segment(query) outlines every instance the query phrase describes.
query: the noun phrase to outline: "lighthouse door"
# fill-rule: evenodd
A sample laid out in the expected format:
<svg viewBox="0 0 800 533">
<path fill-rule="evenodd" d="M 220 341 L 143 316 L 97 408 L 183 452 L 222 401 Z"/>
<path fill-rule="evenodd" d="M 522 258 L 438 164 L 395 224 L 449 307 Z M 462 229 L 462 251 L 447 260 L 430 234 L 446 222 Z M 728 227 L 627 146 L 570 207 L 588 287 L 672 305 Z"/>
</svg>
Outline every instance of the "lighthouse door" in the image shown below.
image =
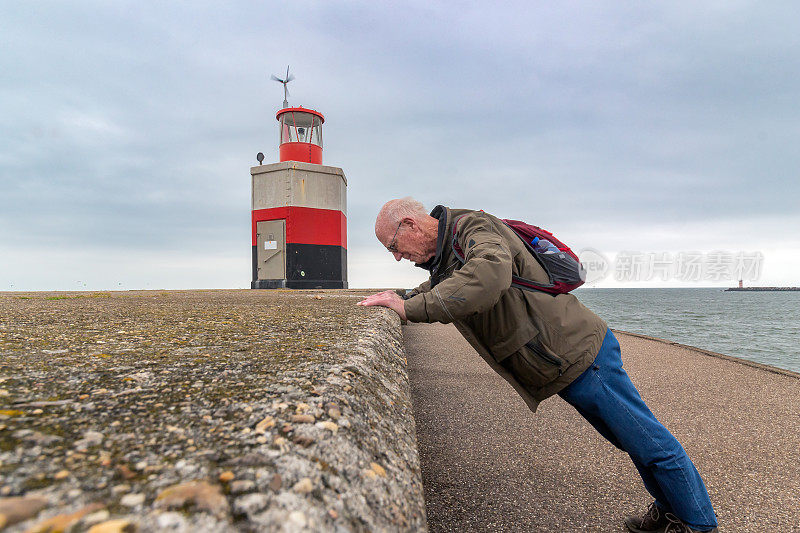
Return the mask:
<svg viewBox="0 0 800 533">
<path fill-rule="evenodd" d="M 261 221 L 257 222 L 257 243 L 258 279 L 285 279 L 285 220 L 272 220 L 270 221 Z"/>
</svg>

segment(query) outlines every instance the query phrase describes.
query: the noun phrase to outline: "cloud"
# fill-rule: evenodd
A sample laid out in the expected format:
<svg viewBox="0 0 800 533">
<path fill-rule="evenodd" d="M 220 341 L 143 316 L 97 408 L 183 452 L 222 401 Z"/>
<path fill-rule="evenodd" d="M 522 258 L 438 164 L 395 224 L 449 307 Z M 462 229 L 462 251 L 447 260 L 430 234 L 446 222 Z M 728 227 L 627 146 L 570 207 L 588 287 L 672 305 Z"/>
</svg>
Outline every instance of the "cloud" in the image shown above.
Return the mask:
<svg viewBox="0 0 800 533">
<path fill-rule="evenodd" d="M 281 87 L 267 78 L 290 64 L 298 79 L 290 84 L 291 103 L 319 109 L 326 115 L 324 163 L 342 167 L 347 175 L 351 281 L 364 285 L 389 283 L 369 267 L 374 215 L 385 199 L 412 194 L 427 203 L 486 209 L 499 215 L 529 220 L 597 247 L 621 237 L 640 248 L 672 246 L 671 227 L 712 244 L 736 235 L 750 243 L 765 235 L 776 250 L 797 250 L 793 227 L 800 190 L 797 144 L 800 113 L 794 101 L 800 87 L 800 42 L 793 23 L 800 10 L 795 4 L 711 3 L 691 7 L 667 2 L 635 6 L 575 2 L 536 6 L 520 2 L 498 9 L 487 6 L 414 2 L 396 6 L 366 2 L 262 4 L 252 2 L 173 4 L 40 3 L 6 6 L 0 21 L 0 72 L 0 96 L 0 246 L 12 254 L 42 254 L 46 249 L 195 255 L 198 241 L 209 254 L 249 249 L 249 172 L 258 150 L 277 160 L 277 129 L 274 114 L 284 97 Z M 140 283 L 175 279 L 151 270 L 138 278 Z M 219 271 L 219 286 L 229 286 L 232 270 Z M 249 282 L 249 256 L 245 252 L 244 283 Z M 417 273 L 405 274 L 390 270 L 409 282 Z"/>
</svg>

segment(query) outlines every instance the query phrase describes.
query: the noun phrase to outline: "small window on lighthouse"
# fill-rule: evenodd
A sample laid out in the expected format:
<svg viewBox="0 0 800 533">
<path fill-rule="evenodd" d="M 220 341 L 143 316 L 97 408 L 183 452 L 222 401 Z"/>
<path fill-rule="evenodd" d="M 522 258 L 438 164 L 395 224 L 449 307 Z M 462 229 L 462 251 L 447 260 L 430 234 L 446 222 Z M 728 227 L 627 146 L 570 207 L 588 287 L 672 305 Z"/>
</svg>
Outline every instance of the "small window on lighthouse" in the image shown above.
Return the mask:
<svg viewBox="0 0 800 533">
<path fill-rule="evenodd" d="M 291 125 L 290 117 L 287 115 L 280 116 L 281 130 L 280 143 L 282 144 L 288 142 L 292 142 L 290 133 L 291 129 L 290 123 Z"/>
<path fill-rule="evenodd" d="M 313 115 L 307 113 L 297 112 L 293 112 L 292 115 L 296 128 L 297 142 L 308 142 L 311 136 Z"/>
<path fill-rule="evenodd" d="M 314 116 L 312 120 L 313 120 L 312 134 L 310 142 L 319 146 L 322 147 L 322 131 L 321 122 L 318 117 Z"/>
</svg>

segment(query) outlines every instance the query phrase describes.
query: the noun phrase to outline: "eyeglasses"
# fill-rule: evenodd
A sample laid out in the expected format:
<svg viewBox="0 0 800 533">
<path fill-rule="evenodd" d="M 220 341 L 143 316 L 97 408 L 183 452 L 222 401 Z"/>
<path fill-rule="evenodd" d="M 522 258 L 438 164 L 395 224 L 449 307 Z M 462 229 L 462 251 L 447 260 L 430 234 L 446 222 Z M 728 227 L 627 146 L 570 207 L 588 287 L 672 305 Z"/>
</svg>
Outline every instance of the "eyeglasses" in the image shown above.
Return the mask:
<svg viewBox="0 0 800 533">
<path fill-rule="evenodd" d="M 402 224 L 402 220 L 401 220 L 397 227 L 396 231 L 390 244 L 385 248 L 392 253 L 397 253 L 398 251 L 396 245 L 396 240 L 397 234 Z"/>
</svg>

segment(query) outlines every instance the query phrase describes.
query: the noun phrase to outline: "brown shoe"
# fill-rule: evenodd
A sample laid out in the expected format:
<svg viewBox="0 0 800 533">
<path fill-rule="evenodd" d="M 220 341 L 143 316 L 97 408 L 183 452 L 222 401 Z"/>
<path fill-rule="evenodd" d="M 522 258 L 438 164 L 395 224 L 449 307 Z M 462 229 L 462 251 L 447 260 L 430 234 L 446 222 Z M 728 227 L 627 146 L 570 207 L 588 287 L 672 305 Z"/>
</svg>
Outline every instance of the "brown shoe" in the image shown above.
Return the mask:
<svg viewBox="0 0 800 533">
<path fill-rule="evenodd" d="M 665 513 L 664 515 L 668 522 L 668 524 L 664 530 L 664 533 L 701 533 L 701 530 L 695 530 L 690 527 L 671 513 Z M 718 528 L 716 527 L 709 530 L 703 530 L 702 533 L 718 533 Z"/>
<path fill-rule="evenodd" d="M 645 514 L 640 516 L 630 516 L 625 519 L 625 525 L 631 533 L 663 533 L 671 522 L 667 517 L 667 513 L 662 510 L 653 501 L 648 508 Z"/>
</svg>

